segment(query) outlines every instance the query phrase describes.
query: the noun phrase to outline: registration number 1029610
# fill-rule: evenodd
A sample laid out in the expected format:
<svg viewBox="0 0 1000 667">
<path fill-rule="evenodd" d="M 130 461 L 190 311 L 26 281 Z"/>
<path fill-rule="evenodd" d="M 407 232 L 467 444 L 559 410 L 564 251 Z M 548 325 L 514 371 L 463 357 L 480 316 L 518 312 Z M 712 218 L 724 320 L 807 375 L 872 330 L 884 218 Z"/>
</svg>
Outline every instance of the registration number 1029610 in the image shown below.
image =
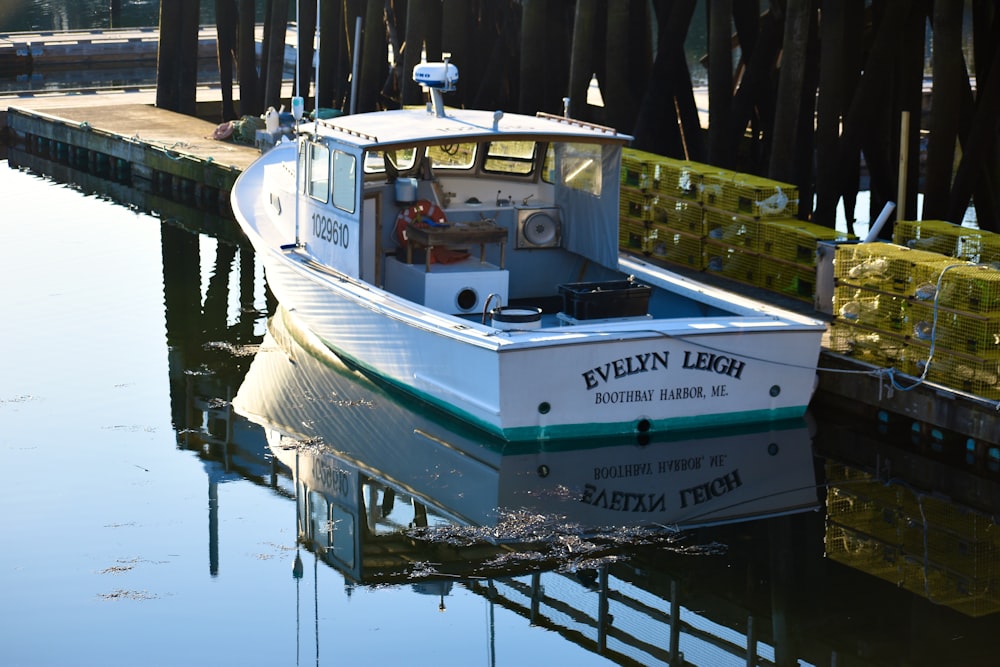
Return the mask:
<svg viewBox="0 0 1000 667">
<path fill-rule="evenodd" d="M 312 214 L 312 229 L 314 237 L 325 241 L 345 249 L 349 247 L 350 233 L 347 224 L 336 220 L 319 213 Z"/>
</svg>

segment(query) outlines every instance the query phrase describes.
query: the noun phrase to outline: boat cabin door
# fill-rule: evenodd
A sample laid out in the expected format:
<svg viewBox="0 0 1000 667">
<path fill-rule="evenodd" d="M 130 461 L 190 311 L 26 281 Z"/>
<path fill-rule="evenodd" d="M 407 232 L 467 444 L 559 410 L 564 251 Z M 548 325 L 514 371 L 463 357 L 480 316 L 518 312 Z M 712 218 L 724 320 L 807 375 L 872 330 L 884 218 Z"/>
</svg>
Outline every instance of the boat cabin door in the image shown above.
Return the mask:
<svg viewBox="0 0 1000 667">
<path fill-rule="evenodd" d="M 367 193 L 363 201 L 361 216 L 361 280 L 376 285 L 381 285 L 380 264 L 378 260 L 381 256 L 381 215 L 382 201 L 381 192 Z"/>
<path fill-rule="evenodd" d="M 370 196 L 364 193 L 362 177 L 357 168 L 359 156 L 332 142 L 308 141 L 302 144 L 300 173 L 304 173 L 305 207 L 297 224 L 310 252 L 318 262 L 352 277 L 378 284 L 377 275 L 381 205 L 377 193 Z"/>
</svg>

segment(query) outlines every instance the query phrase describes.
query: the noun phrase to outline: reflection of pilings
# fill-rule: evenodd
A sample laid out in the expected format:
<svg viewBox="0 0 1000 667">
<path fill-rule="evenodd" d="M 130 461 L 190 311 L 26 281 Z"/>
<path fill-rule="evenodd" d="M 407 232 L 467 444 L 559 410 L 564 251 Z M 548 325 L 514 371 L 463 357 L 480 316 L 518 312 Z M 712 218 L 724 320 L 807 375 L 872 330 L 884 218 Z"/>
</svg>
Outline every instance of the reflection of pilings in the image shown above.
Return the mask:
<svg viewBox="0 0 1000 667">
<path fill-rule="evenodd" d="M 240 306 L 240 318 L 239 323 L 240 335 L 248 339 L 253 336 L 255 323 L 259 315 L 255 309 L 255 262 L 255 257 L 252 247 L 248 241 L 244 240 L 239 245 L 240 254 L 239 262 L 240 296 L 239 300 Z M 266 312 L 270 313 L 274 312 L 275 308 L 268 307 Z"/>
<path fill-rule="evenodd" d="M 768 525 L 770 536 L 770 565 L 772 638 L 775 648 L 775 663 L 777 667 L 783 667 L 787 665 L 798 665 L 798 652 L 789 627 L 789 617 L 794 615 L 794 605 L 789 582 L 798 579 L 795 575 L 796 565 L 791 541 L 792 529 L 791 522 L 793 517 L 774 518 Z"/>
<path fill-rule="evenodd" d="M 236 254 L 236 246 L 224 243 L 218 243 L 216 250 L 216 259 L 213 272 L 209 279 L 203 308 L 201 329 L 208 338 L 217 338 L 220 334 L 224 334 L 227 328 L 227 315 L 229 296 L 229 279 L 232 267 Z"/>
<path fill-rule="evenodd" d="M 219 507 L 218 482 L 210 477 L 209 486 L 209 545 L 210 573 L 213 577 L 217 575 L 219 570 L 219 537 L 218 533 L 219 523 Z"/>
<path fill-rule="evenodd" d="M 599 650 L 602 654 L 607 648 L 607 632 L 611 622 L 609 611 L 609 604 L 608 569 L 606 565 L 602 565 L 599 569 L 599 604 L 597 621 L 598 629 L 598 640 Z"/>
<path fill-rule="evenodd" d="M 669 663 L 673 665 L 683 661 L 683 655 L 680 653 L 679 646 L 681 631 L 680 615 L 679 586 L 676 579 L 671 579 L 670 584 L 670 634 Z"/>
<path fill-rule="evenodd" d="M 165 316 L 168 352 L 168 364 L 171 392 L 172 421 L 175 429 L 181 430 L 200 425 L 200 415 L 187 415 L 188 391 L 187 373 L 194 368 L 193 361 L 201 342 L 195 315 L 200 312 L 200 260 L 198 235 L 171 225 L 161 225 L 161 243 Z"/>
<path fill-rule="evenodd" d="M 541 575 L 538 571 L 531 574 L 530 609 L 530 620 L 533 625 L 537 624 L 539 618 L 541 599 Z"/>
</svg>

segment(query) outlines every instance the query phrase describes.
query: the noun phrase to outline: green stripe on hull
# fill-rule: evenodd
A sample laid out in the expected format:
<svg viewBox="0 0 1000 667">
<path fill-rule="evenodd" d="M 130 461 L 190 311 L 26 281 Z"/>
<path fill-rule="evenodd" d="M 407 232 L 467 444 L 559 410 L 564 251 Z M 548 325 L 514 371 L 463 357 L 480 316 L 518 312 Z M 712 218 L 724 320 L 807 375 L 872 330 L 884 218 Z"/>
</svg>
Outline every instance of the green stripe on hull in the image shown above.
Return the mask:
<svg viewBox="0 0 1000 667">
<path fill-rule="evenodd" d="M 806 413 L 807 405 L 771 410 L 759 410 L 691 417 L 681 417 L 652 421 L 650 429 L 642 433 L 636 430 L 634 422 L 578 424 L 562 426 L 532 427 L 521 427 L 507 430 L 503 433 L 508 440 L 542 440 L 547 439 L 590 438 L 633 437 L 645 434 L 653 437 L 677 431 L 692 431 L 744 425 L 758 425 L 763 423 L 778 422 L 800 418 Z"/>
</svg>

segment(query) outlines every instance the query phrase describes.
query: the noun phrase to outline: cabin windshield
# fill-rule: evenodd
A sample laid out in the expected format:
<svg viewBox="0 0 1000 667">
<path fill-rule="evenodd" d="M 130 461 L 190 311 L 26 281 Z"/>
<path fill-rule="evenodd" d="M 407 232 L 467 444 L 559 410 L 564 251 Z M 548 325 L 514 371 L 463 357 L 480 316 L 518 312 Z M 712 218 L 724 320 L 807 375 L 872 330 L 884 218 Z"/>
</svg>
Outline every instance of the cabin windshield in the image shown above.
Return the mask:
<svg viewBox="0 0 1000 667">
<path fill-rule="evenodd" d="M 417 150 L 414 146 L 383 151 L 366 151 L 363 168 L 365 174 L 385 173 L 386 171 L 405 172 L 413 168 L 416 163 Z"/>
<path fill-rule="evenodd" d="M 499 141 L 487 143 L 483 170 L 491 173 L 526 175 L 533 172 L 536 152 L 536 143 L 532 141 Z"/>
<path fill-rule="evenodd" d="M 426 150 L 432 169 L 442 169 L 465 170 L 472 169 L 475 163 L 478 146 L 476 143 L 454 143 L 452 144 L 431 145 Z"/>
</svg>

